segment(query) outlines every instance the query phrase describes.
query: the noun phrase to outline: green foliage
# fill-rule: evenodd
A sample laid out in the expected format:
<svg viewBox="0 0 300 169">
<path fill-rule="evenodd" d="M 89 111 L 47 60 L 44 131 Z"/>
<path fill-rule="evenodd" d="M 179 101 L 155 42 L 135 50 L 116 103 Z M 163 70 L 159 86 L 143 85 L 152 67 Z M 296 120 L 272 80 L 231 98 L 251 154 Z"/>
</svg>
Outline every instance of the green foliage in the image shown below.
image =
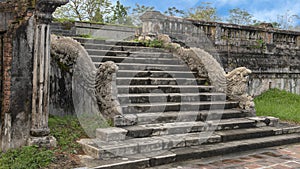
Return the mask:
<svg viewBox="0 0 300 169">
<path fill-rule="evenodd" d="M 277 117 L 283 120 L 299 123 L 300 123 L 300 95 L 289 93 L 291 92 L 284 91 L 277 89 L 271 89 L 254 99 L 256 106 L 257 115 L 262 116 L 272 116 Z"/>
<path fill-rule="evenodd" d="M 164 46 L 164 45 L 163 41 L 155 39 L 151 41 L 149 40 L 143 41 L 139 41 L 142 43 L 147 47 L 159 48 L 163 48 Z"/>
<path fill-rule="evenodd" d="M 253 16 L 245 10 L 243 10 L 239 8 L 237 8 L 229 10 L 229 18 L 226 20 L 230 23 L 242 25 L 249 25 L 253 23 L 254 23 Z"/>
<path fill-rule="evenodd" d="M 191 8 L 188 12 L 186 17 L 189 18 L 198 20 L 211 21 L 220 21 L 221 19 L 217 14 L 217 9 L 211 6 L 211 3 L 206 2 L 202 2 L 202 5 L 195 8 Z"/>
<path fill-rule="evenodd" d="M 82 34 L 77 36 L 80 36 L 78 37 L 87 38 L 93 38 L 91 34 Z"/>
<path fill-rule="evenodd" d="M 62 117 L 54 116 L 50 116 L 49 121 L 49 127 L 51 130 L 51 135 L 52 135 L 57 139 L 59 148 L 60 149 L 56 151 L 63 152 L 74 153 L 78 152 L 81 148 L 81 147 L 76 141 L 80 139 L 81 138 L 86 137 L 86 135 L 79 122 L 76 117 L 70 116 Z"/>
<path fill-rule="evenodd" d="M 155 7 L 151 6 L 139 5 L 137 2 L 135 5 L 135 8 L 132 9 L 132 12 L 130 17 L 132 18 L 133 25 L 137 26 L 141 26 L 141 23 L 142 25 L 140 18 L 139 20 L 140 16 L 142 16 L 145 12 L 150 11 L 156 10 L 155 9 Z"/>
<path fill-rule="evenodd" d="M 112 16 L 108 22 L 110 23 L 119 24 L 133 24 L 131 23 L 131 19 L 132 18 L 128 17 L 128 11 L 130 7 L 126 7 L 121 4 L 119 0 L 115 3 L 117 4 L 113 7 L 112 8 L 113 15 Z"/>
<path fill-rule="evenodd" d="M 163 12 L 167 15 L 172 16 L 181 16 L 185 15 L 185 11 L 184 10 L 180 10 L 175 7 L 169 7 L 167 11 Z"/>
<path fill-rule="evenodd" d="M 256 40 L 256 45 L 253 45 L 252 48 L 257 49 L 265 49 L 266 47 L 266 45 L 263 39 L 258 39 L 260 40 Z"/>
<path fill-rule="evenodd" d="M 133 8 L 132 12 L 133 10 L 133 13 L 140 14 L 142 14 L 148 11 L 152 11 L 156 8 L 152 6 L 139 5 L 137 2 L 135 5 L 137 7 Z"/>
<path fill-rule="evenodd" d="M 75 22 L 75 19 L 69 18 L 54 18 L 53 20 L 54 22 L 65 23 L 71 23 Z"/>
<path fill-rule="evenodd" d="M 278 23 L 278 27 L 282 29 L 292 29 L 297 20 L 300 20 L 300 16 L 292 13 L 291 12 L 290 10 L 287 10 L 284 14 L 280 15 L 277 16 L 277 20 L 276 23 Z"/>
<path fill-rule="evenodd" d="M 95 137 L 96 129 L 99 128 L 105 128 L 113 126 L 113 122 L 112 120 L 108 120 L 103 117 L 96 114 L 90 113 L 84 113 L 80 115 L 78 115 L 78 119 L 79 119 L 86 133 L 88 133 L 90 137 Z"/>
<path fill-rule="evenodd" d="M 42 168 L 47 166 L 52 162 L 54 158 L 54 154 L 53 151 L 49 150 L 42 149 L 32 146 L 27 146 L 29 147 L 25 147 L 18 149 L 12 149 L 5 153 L 0 153 L 0 169 L 37 169 Z"/>
<path fill-rule="evenodd" d="M 70 0 L 70 2 L 63 6 L 57 9 L 54 14 L 53 14 L 55 18 L 68 18 L 73 20 L 82 21 L 103 22 L 109 15 L 111 11 L 111 9 L 112 3 L 108 0 Z"/>
</svg>

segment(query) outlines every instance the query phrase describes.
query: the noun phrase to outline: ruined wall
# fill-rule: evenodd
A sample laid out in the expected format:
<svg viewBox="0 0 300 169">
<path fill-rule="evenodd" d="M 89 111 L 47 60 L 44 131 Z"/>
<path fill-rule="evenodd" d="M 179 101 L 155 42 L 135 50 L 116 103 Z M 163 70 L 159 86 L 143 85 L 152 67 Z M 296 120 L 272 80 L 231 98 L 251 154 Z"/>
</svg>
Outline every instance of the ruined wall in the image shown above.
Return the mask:
<svg viewBox="0 0 300 169">
<path fill-rule="evenodd" d="M 65 67 L 61 65 L 58 61 L 53 58 L 51 58 L 50 69 L 50 90 L 49 113 L 53 115 L 63 116 L 70 115 L 76 115 L 74 108 L 72 94 L 72 73 Z"/>
<path fill-rule="evenodd" d="M 120 40 L 133 39 L 138 32 L 139 32 L 139 28 L 128 26 L 100 24 L 95 23 L 81 22 L 67 22 L 63 23 L 52 23 L 51 26 L 51 30 L 53 34 L 67 36 L 89 35 L 95 38 L 111 40 Z"/>
<path fill-rule="evenodd" d="M 21 1 L 9 1 L 0 3 L 1 15 L 0 14 L 1 23 L 0 28 L 2 43 L 1 71 L 1 129 L 0 140 L 1 138 L 0 147 L 4 150 L 13 147 L 19 147 L 22 145 L 26 144 L 30 130 L 30 121 L 32 89 L 32 54 L 33 39 L 27 38 L 32 36 L 33 25 L 30 25 L 29 20 L 33 13 L 31 12 L 32 2 L 28 0 L 28 1 L 23 0 Z"/>
<path fill-rule="evenodd" d="M 239 25 L 213 22 L 209 22 L 165 16 L 158 12 L 146 12 L 141 18 L 143 22 L 143 34 L 166 34 L 173 38 L 185 43 L 188 46 L 201 48 L 212 54 L 223 66 L 226 72 L 228 72 L 238 67 L 246 67 L 254 71 L 250 78 L 250 84 L 249 93 L 252 95 L 258 95 L 267 89 L 276 87 L 281 89 L 300 94 L 300 32 L 274 29 L 267 24 L 256 27 L 252 26 L 243 26 Z"/>
<path fill-rule="evenodd" d="M 51 15 L 57 6 L 64 4 L 67 0 L 5 0 L 0 2 L 0 47 L 1 65 L 0 69 L 1 87 L 0 95 L 1 104 L 1 108 L 0 146 L 0 150 L 6 150 L 11 148 L 15 148 L 29 144 L 29 145 L 36 144 L 40 145 L 44 143 L 47 144 L 52 140 L 48 136 L 49 132 L 48 125 L 48 89 L 47 85 L 48 71 L 49 66 L 47 60 L 49 51 L 48 46 L 50 41 L 47 25 L 51 20 Z"/>
</svg>

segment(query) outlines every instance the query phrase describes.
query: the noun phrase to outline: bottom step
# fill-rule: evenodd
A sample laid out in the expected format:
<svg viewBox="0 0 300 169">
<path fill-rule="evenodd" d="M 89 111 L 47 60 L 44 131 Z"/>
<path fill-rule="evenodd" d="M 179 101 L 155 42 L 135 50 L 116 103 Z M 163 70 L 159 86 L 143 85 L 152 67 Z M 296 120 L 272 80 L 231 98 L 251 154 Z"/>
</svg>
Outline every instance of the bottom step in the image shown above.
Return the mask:
<svg viewBox="0 0 300 169">
<path fill-rule="evenodd" d="M 96 169 L 139 169 L 161 165 L 176 162 L 194 159 L 206 158 L 207 157 L 222 155 L 231 153 L 263 148 L 295 143 L 300 142 L 300 134 L 298 133 L 296 134 L 291 134 L 275 136 L 268 137 L 227 142 L 225 143 L 219 143 L 208 145 L 202 145 L 175 149 L 167 151 L 163 151 L 161 154 L 157 153 L 151 155 L 151 153 L 141 154 L 137 157 L 135 156 L 123 158 L 107 160 L 86 159 L 83 161 L 88 167 Z"/>
</svg>

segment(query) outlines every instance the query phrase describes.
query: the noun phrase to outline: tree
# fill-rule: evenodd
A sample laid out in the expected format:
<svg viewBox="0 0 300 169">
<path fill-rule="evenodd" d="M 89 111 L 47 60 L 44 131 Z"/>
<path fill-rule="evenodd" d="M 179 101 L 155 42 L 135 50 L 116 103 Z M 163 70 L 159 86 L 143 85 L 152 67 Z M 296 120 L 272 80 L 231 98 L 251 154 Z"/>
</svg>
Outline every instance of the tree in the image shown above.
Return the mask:
<svg viewBox="0 0 300 169">
<path fill-rule="evenodd" d="M 293 29 L 294 25 L 295 27 L 296 20 L 299 20 L 300 19 L 299 15 L 294 14 L 290 13 L 290 10 L 287 10 L 284 14 L 280 15 L 277 16 L 277 23 L 279 24 L 279 28 L 284 29 Z"/>
<path fill-rule="evenodd" d="M 226 20 L 230 23 L 242 25 L 249 25 L 254 23 L 253 20 L 253 16 L 245 10 L 243 10 L 239 8 L 237 8 L 229 10 L 229 12 L 230 14 L 228 19 Z"/>
<path fill-rule="evenodd" d="M 112 7 L 112 9 L 113 15 L 110 17 L 108 22 L 116 24 L 121 24 L 132 25 L 132 21 L 130 17 L 128 15 L 128 11 L 130 8 L 131 7 L 126 7 L 120 3 L 120 1 L 118 0 L 116 3 L 116 5 Z"/>
<path fill-rule="evenodd" d="M 189 18 L 198 20 L 211 21 L 217 21 L 221 20 L 219 16 L 218 18 L 217 11 L 217 9 L 213 7 L 209 6 L 212 4 L 207 2 L 202 2 L 202 5 L 195 8 L 193 8 L 189 9 L 189 10 L 186 17 Z"/>
<path fill-rule="evenodd" d="M 152 11 L 156 8 L 152 6 L 148 6 L 140 5 L 138 3 L 134 4 L 136 5 L 135 9 L 134 7 L 132 11 L 134 12 L 133 13 L 141 15 L 146 12 L 148 11 Z"/>
<path fill-rule="evenodd" d="M 163 12 L 167 15 L 172 16 L 179 16 L 177 15 L 182 16 L 186 13 L 185 12 L 184 10 L 180 10 L 175 7 L 169 7 L 167 11 Z"/>
<path fill-rule="evenodd" d="M 57 18 L 69 19 L 81 21 L 104 22 L 105 18 L 109 16 L 112 4 L 109 0 L 70 0 L 69 3 L 57 9 L 54 14 L 54 17 Z"/>
<path fill-rule="evenodd" d="M 132 9 L 132 12 L 130 18 L 131 16 L 134 25 L 139 26 L 141 25 L 141 21 L 139 17 L 145 13 L 145 12 L 150 11 L 152 11 L 156 8 L 152 6 L 148 6 L 140 5 L 136 3 L 136 5 L 135 3 L 136 7 Z"/>
</svg>

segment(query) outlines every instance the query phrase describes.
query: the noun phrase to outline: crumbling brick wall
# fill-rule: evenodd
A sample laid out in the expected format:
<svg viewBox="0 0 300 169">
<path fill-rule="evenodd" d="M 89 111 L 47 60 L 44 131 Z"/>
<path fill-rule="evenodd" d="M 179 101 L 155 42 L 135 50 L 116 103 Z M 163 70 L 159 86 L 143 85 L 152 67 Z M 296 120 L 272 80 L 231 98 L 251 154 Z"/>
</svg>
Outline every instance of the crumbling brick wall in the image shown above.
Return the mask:
<svg viewBox="0 0 300 169">
<path fill-rule="evenodd" d="M 28 144 L 38 144 L 44 142 L 40 140 L 47 139 L 49 133 L 48 124 L 48 85 L 47 81 L 42 80 L 48 78 L 48 61 L 49 52 L 48 47 L 50 41 L 49 31 L 39 31 L 44 28 L 50 29 L 46 26 L 51 22 L 51 15 L 57 7 L 68 2 L 68 0 L 4 0 L 0 2 L 0 48 L 1 64 L 0 69 L 1 89 L 0 93 L 1 107 L 1 112 L 0 119 L 1 123 L 0 132 L 0 150 L 5 150 L 22 146 Z M 38 96 L 33 94 L 39 89 Z M 35 112 L 37 109 L 42 111 Z M 42 77 L 40 79 L 33 77 Z"/>
</svg>

